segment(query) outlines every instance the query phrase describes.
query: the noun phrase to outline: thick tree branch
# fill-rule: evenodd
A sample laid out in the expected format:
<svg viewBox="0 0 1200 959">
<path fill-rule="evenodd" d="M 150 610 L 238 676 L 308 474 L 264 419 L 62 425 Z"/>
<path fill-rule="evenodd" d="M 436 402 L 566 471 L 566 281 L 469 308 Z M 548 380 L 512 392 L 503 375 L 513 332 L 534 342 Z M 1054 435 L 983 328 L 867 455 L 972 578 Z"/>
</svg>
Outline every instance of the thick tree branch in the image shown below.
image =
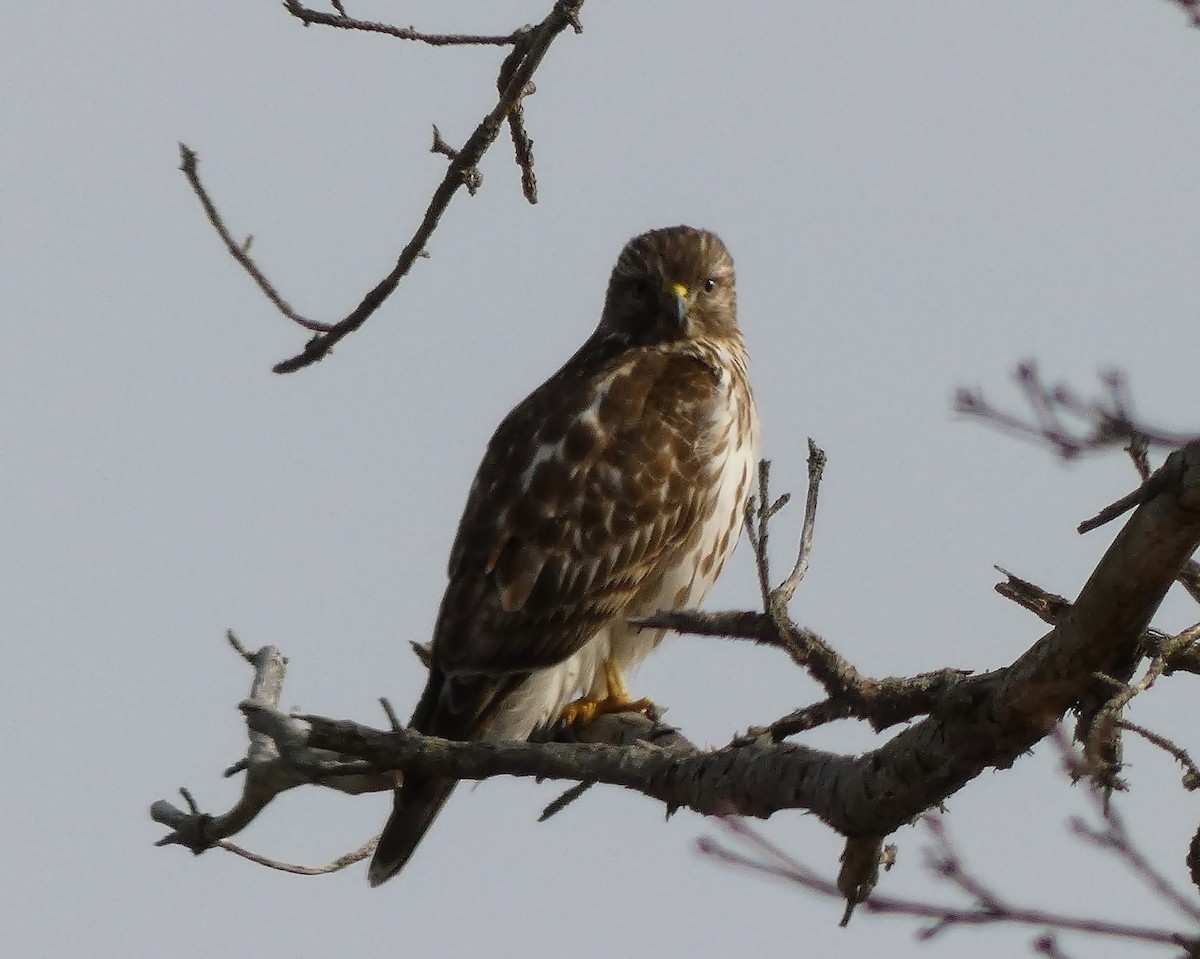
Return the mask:
<svg viewBox="0 0 1200 959">
<path fill-rule="evenodd" d="M 986 768 L 1006 768 L 1057 725 L 1066 712 L 1092 691 L 1098 674 L 1114 676 L 1140 656 L 1149 620 L 1181 567 L 1200 542 L 1200 442 L 1174 452 L 1160 472 L 1164 480 L 1129 519 L 1072 605 L 1056 607 L 1056 626 L 1009 667 L 976 677 L 949 671 L 894 682 L 894 700 L 912 709 L 920 693 L 927 717 L 864 756 L 844 756 L 778 740 L 779 725 L 716 750 L 701 752 L 671 731 L 657 742 L 651 721 L 641 716 L 618 717 L 627 729 L 607 742 L 462 743 L 421 736 L 408 730 L 386 731 L 317 716 L 286 716 L 275 708 L 278 690 L 257 679 L 251 700 L 243 705 L 252 734 L 245 796 L 235 809 L 221 818 L 182 813 L 165 803 L 155 803 L 153 818 L 177 830 L 162 842 L 183 844 L 198 851 L 245 825 L 276 793 L 304 781 L 333 787 L 390 788 L 396 771 L 471 780 L 510 775 L 624 786 L 664 803 L 669 811 L 685 807 L 704 814 L 766 817 L 785 809 L 807 809 L 847 838 L 874 843 L 948 798 Z M 773 614 L 728 613 L 709 617 L 709 626 L 759 640 L 766 634 L 828 687 L 831 699 L 808 710 L 880 718 L 878 703 L 888 701 L 889 681 L 867 680 L 775 609 Z M 283 674 L 266 650 L 256 654 L 256 670 Z M 856 897 L 875 880 L 859 868 L 850 879 Z M 651 618 L 656 626 L 685 625 L 690 613 Z M 589 738 L 608 736 L 599 722 L 586 728 Z M 793 726 L 812 720 L 793 717 Z"/>
<path fill-rule="evenodd" d="M 398 779 L 390 769 L 384 769 L 362 757 L 318 747 L 306 722 L 277 709 L 286 670 L 286 659 L 271 645 L 250 654 L 231 632 L 227 633 L 231 647 L 255 669 L 249 698 L 238 705 L 248 721 L 249 747 L 246 757 L 228 768 L 226 776 L 245 772 L 242 796 L 228 812 L 218 815 L 203 814 L 188 790 L 181 789 L 187 810 L 161 799 L 151 806 L 151 819 L 171 830 L 156 845 L 183 845 L 198 854 L 216 845 L 271 868 L 303 875 L 325 874 L 363 859 L 373 851 L 373 841 L 323 867 L 306 867 L 278 862 L 233 845 L 228 839 L 243 830 L 278 795 L 301 784 L 319 786 L 350 794 L 393 790 Z M 575 745 L 602 744 L 618 748 L 638 743 L 658 749 L 696 750 L 679 731 L 637 712 L 605 715 L 581 728 L 558 726 L 546 732 L 544 742 L 559 740 Z M 414 736 L 400 729 L 400 736 Z"/>
</svg>

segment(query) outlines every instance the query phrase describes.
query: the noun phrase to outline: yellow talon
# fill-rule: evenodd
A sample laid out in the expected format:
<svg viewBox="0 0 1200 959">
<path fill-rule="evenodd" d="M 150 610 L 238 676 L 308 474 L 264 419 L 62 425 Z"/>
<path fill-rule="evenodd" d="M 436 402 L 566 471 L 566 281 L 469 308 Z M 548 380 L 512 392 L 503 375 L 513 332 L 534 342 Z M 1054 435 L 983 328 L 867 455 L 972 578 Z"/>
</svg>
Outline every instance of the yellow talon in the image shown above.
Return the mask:
<svg viewBox="0 0 1200 959">
<path fill-rule="evenodd" d="M 602 715 L 623 712 L 647 712 L 654 708 L 653 702 L 647 698 L 635 700 L 631 698 L 617 664 L 611 659 L 606 659 L 603 666 L 606 683 L 606 693 L 600 698 L 585 696 L 566 705 L 561 712 L 561 721 L 568 725 L 587 724 Z"/>
</svg>

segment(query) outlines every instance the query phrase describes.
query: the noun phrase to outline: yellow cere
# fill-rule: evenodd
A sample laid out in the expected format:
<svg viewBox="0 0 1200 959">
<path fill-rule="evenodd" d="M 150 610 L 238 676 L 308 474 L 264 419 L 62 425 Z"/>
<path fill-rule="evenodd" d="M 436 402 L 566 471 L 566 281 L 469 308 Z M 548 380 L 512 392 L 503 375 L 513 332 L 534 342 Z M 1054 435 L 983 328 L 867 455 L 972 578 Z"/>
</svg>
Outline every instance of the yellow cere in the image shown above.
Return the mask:
<svg viewBox="0 0 1200 959">
<path fill-rule="evenodd" d="M 670 293 L 686 300 L 688 293 L 688 289 L 684 284 L 678 283 L 674 283 L 669 288 Z"/>
</svg>

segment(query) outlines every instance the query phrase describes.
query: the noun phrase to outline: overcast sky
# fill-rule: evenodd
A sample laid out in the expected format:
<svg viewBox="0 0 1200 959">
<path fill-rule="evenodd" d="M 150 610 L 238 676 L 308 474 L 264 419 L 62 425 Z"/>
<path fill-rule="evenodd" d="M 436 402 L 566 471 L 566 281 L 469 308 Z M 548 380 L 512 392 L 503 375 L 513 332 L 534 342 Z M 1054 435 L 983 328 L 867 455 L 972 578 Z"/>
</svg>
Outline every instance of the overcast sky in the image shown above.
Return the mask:
<svg viewBox="0 0 1200 959">
<path fill-rule="evenodd" d="M 563 35 L 551 49 L 526 107 L 542 201 L 526 205 L 505 135 L 484 161 L 480 195 L 456 199 L 423 259 L 381 312 L 317 367 L 283 378 L 269 372 L 308 336 L 276 313 L 222 249 L 178 169 L 177 140 L 188 142 L 231 227 L 299 311 L 336 320 L 391 267 L 445 168 L 428 150 L 431 123 L 457 145 L 492 106 L 501 50 L 432 48 L 297 24 L 277 3 L 36 2 L 6 18 L 0 48 L 4 130 L 0 148 L 0 440 L 0 720 L 6 733 L 0 862 L 0 938 L 7 956 L 729 956 L 1022 955 L 1033 931 L 961 931 L 919 944 L 909 923 L 863 916 L 839 930 L 840 905 L 716 865 L 694 851 L 711 824 L 614 789 L 597 789 L 545 826 L 534 820 L 561 787 L 511 780 L 459 791 L 402 877 L 372 892 L 361 865 L 325 879 L 284 876 L 223 853 L 157 849 L 148 806 L 186 784 L 213 813 L 230 806 L 239 786 L 219 774 L 246 749 L 237 704 L 251 676 L 223 643 L 229 626 L 251 647 L 275 643 L 291 658 L 284 704 L 379 724 L 378 695 L 407 715 L 423 679 L 407 642 L 429 637 L 456 520 L 485 441 L 504 413 L 566 358 L 594 327 L 611 263 L 628 237 L 681 221 L 720 232 L 738 262 L 739 304 L 777 489 L 802 490 L 807 435 L 829 453 L 812 567 L 792 611 L 870 675 L 1006 665 L 1044 632 L 1039 621 L 994 594 L 995 564 L 1074 597 L 1117 529 L 1076 536 L 1074 525 L 1133 486 L 1133 471 L 1116 455 L 1064 467 L 1044 451 L 953 415 L 953 389 L 969 384 L 1018 409 L 1012 365 L 1036 356 L 1049 376 L 1094 393 L 1098 370 L 1123 368 L 1146 419 L 1197 429 L 1200 278 L 1200 33 L 1166 0 L 1026 2 L 587 3 L 582 36 Z M 1067 836 L 1066 819 L 1089 809 L 1045 744 L 1009 771 L 985 774 L 948 802 L 947 825 L 973 868 L 1017 901 L 1149 923 L 1174 922 L 1122 869 Z M 819 690 L 779 654 L 710 639 L 672 638 L 632 680 L 697 741 L 716 743 L 814 700 Z M 391 799 L 307 792 L 284 796 L 238 840 L 267 856 L 318 865 L 362 843 L 381 827 Z M 1178 882 L 1197 813 L 1165 754 L 1130 744 L 1132 794 L 1121 799 L 1140 843 Z M 486 4 L 349 4 L 350 12 L 435 29 L 503 32 L 545 16 L 550 0 Z M 1137 701 L 1132 718 L 1185 741 L 1195 728 L 1195 688 L 1179 677 Z M 841 843 L 813 818 L 787 813 L 765 824 L 768 835 L 832 876 Z M 923 870 L 924 831 L 904 828 L 884 891 L 954 898 Z M 749 607 L 758 595 L 744 547 L 710 597 L 708 608 Z M 844 725 L 803 741 L 855 752 L 875 742 L 865 729 Z M 790 509 L 775 528 L 776 564 L 784 571 L 801 516 Z M 1195 609 L 1175 596 L 1159 615 L 1165 629 L 1190 624 Z M 1137 956 L 1128 946 L 1074 942 L 1077 955 Z"/>
</svg>

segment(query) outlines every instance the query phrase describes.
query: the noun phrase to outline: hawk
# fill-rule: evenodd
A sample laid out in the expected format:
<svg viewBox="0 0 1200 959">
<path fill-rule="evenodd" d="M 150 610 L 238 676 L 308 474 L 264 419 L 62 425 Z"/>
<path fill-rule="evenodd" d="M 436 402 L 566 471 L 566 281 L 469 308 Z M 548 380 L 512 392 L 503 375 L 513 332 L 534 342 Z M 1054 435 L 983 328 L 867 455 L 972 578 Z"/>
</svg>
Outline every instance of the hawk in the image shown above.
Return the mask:
<svg viewBox="0 0 1200 959">
<path fill-rule="evenodd" d="M 473 483 L 449 559 L 447 586 L 434 630 L 427 683 L 409 726 L 420 733 L 457 740 L 521 740 L 560 720 L 583 722 L 601 713 L 648 708 L 649 700 L 632 700 L 622 675 L 658 646 L 664 631 L 633 627 L 629 619 L 698 604 L 715 581 L 739 536 L 758 457 L 759 425 L 747 374 L 747 356 L 737 323 L 733 262 L 721 239 L 707 231 L 681 226 L 645 232 L 624 246 L 611 275 L 599 324 L 578 352 L 506 417 L 493 435 Z M 379 885 L 401 870 L 453 789 L 454 781 L 408 775 L 395 795 L 394 806 L 368 870 L 370 885 Z"/>
</svg>

